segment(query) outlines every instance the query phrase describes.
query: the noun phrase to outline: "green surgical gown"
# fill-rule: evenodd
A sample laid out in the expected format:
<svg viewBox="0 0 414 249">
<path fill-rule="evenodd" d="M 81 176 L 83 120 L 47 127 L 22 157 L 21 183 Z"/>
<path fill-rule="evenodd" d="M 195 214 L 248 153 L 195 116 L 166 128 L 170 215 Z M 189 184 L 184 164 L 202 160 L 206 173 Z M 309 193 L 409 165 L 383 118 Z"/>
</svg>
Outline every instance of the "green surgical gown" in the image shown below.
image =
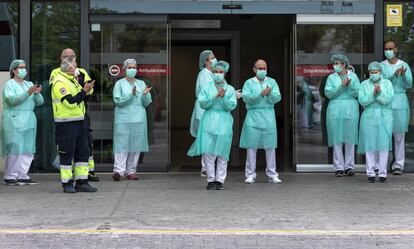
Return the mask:
<svg viewBox="0 0 414 249">
<path fill-rule="evenodd" d="M 359 89 L 358 100 L 364 109 L 361 116 L 360 123 L 360 132 L 358 147 L 358 153 L 363 154 L 367 152 L 384 151 L 388 151 L 392 149 L 392 136 L 393 124 L 392 103 L 394 96 L 394 92 L 392 84 L 388 79 L 381 79 L 379 83 L 381 90 L 380 94 L 374 97 L 374 84 L 372 80 L 368 79 L 363 81 Z"/>
<path fill-rule="evenodd" d="M 240 148 L 257 149 L 272 149 L 277 148 L 277 132 L 276 119 L 274 105 L 281 100 L 281 96 L 277 82 L 273 78 L 267 77 L 261 82 L 255 77 L 254 77 L 247 80 L 244 84 L 242 91 L 242 98 L 246 104 L 247 114 L 242 129 L 240 141 Z M 267 86 L 271 87 L 272 89 L 270 94 L 266 96 L 262 96 L 261 93 Z"/>
<path fill-rule="evenodd" d="M 213 78 L 213 74 L 209 69 L 205 68 L 199 72 L 196 83 L 195 93 L 196 99 L 194 107 L 192 114 L 190 128 L 190 132 L 193 137 L 196 137 L 199 124 L 204 112 L 204 109 L 200 107 L 199 101 L 198 100 L 198 96 L 201 91 L 201 89 L 209 83 L 213 83 L 214 82 Z"/>
<path fill-rule="evenodd" d="M 382 67 L 382 71 L 385 78 L 391 81 L 394 91 L 394 99 L 392 104 L 393 116 L 393 131 L 396 133 L 403 133 L 408 131 L 409 120 L 410 112 L 409 102 L 406 94 L 406 90 L 412 87 L 412 76 L 410 68 L 408 64 L 400 60 L 398 60 L 396 64 L 392 65 L 386 60 L 381 63 Z M 395 76 L 395 71 L 402 67 L 407 68 L 405 75 Z"/>
<path fill-rule="evenodd" d="M 226 83 L 217 86 L 213 83 L 203 86 L 198 97 L 198 101 L 201 108 L 205 110 L 204 115 L 202 116 L 197 134 L 196 139 L 186 155 L 195 156 L 207 153 L 223 157 L 228 161 L 230 153 L 233 133 L 233 119 L 231 111 L 235 109 L 237 105 L 237 102 L 234 88 Z M 218 90 L 219 87 L 225 88 L 226 92 L 224 98 L 217 98 Z"/>
<path fill-rule="evenodd" d="M 113 154 L 136 152 L 145 152 L 149 151 L 148 147 L 147 120 L 145 107 L 149 105 L 152 101 L 149 93 L 144 96 L 143 92 L 146 88 L 144 81 L 136 79 L 133 84 L 128 82 L 124 77 L 116 82 L 113 91 L 113 98 L 115 105 L 115 109 L 113 143 L 114 143 L 113 150 Z M 136 86 L 136 94 L 131 93 L 134 86 Z"/>
<path fill-rule="evenodd" d="M 358 94 L 358 90 L 360 86 L 360 81 L 355 73 L 349 72 L 347 76 L 350 80 L 350 84 L 345 88 L 342 84 L 342 77 L 337 73 L 333 73 L 328 76 L 324 91 L 325 95 L 329 98 L 329 102 L 326 115 L 326 121 L 328 140 L 328 146 L 331 147 L 342 143 L 353 144 L 358 144 L 358 133 L 359 111 L 359 105 L 357 100 Z"/>
<path fill-rule="evenodd" d="M 29 81 L 25 81 L 21 83 L 16 82 L 13 78 L 6 82 L 3 92 L 3 107 L 1 131 L 2 135 L 2 155 L 13 154 L 18 154 L 35 153 L 36 130 L 37 122 L 34 110 L 35 106 L 39 106 L 43 104 L 44 100 L 41 94 L 36 94 L 28 95 L 28 89 L 33 86 L 33 83 Z"/>
</svg>

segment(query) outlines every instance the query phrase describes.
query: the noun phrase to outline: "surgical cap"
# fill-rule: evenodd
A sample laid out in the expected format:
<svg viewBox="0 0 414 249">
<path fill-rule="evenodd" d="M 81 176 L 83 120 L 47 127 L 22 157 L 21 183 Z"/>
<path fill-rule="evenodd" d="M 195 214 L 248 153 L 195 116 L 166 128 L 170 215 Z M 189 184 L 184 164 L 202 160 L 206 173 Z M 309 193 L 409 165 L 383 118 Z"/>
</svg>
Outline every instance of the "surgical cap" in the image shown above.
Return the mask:
<svg viewBox="0 0 414 249">
<path fill-rule="evenodd" d="M 335 54 L 333 55 L 332 55 L 331 59 L 332 63 L 334 61 L 339 61 L 346 64 L 346 66 L 349 66 L 349 61 L 347 57 L 345 55 L 341 54 Z"/>
<path fill-rule="evenodd" d="M 21 64 L 26 64 L 24 60 L 18 59 L 16 59 L 12 61 L 10 65 L 10 72 L 11 72 L 15 69 Z"/>
<path fill-rule="evenodd" d="M 382 71 L 382 68 L 380 63 L 375 61 L 373 62 L 371 62 L 368 67 L 368 69 L 369 71 L 378 70 Z"/>
<path fill-rule="evenodd" d="M 225 71 L 226 74 L 229 70 L 229 63 L 225 62 L 227 61 L 220 60 L 222 61 L 218 61 L 214 67 L 213 70 L 216 69 L 220 69 Z"/>
<path fill-rule="evenodd" d="M 210 50 L 204 50 L 204 51 L 200 53 L 199 60 L 199 69 L 202 70 L 205 66 L 205 62 L 210 55 L 211 54 L 212 54 L 214 53 Z"/>
<path fill-rule="evenodd" d="M 135 59 L 126 59 L 123 64 L 123 69 L 124 71 L 129 64 L 133 64 L 137 65 L 137 63 Z"/>
<path fill-rule="evenodd" d="M 69 67 L 71 66 L 75 68 L 76 68 L 77 64 L 76 66 L 76 60 L 73 58 L 65 58 L 61 63 L 60 67 L 62 72 L 68 72 Z"/>
</svg>

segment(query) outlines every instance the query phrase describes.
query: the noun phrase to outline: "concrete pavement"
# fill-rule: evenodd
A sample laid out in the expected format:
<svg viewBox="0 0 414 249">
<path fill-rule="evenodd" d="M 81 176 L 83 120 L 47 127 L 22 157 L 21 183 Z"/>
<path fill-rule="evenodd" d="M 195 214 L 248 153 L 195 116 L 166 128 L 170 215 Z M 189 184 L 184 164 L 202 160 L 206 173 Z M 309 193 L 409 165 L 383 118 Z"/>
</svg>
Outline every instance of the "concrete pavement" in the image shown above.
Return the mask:
<svg viewBox="0 0 414 249">
<path fill-rule="evenodd" d="M 84 193 L 62 194 L 58 175 L 34 175 L 33 178 L 40 181 L 40 185 L 15 187 L 0 185 L 0 242 L 9 243 L 9 248 L 26 248 L 28 238 L 36 238 L 38 248 L 62 248 L 64 240 L 84 238 L 85 245 L 94 244 L 84 248 L 113 248 L 110 244 L 114 242 L 117 248 L 180 248 L 176 244 L 191 244 L 190 248 L 359 248 L 359 244 L 368 246 L 363 248 L 412 248 L 414 240 L 414 174 L 408 174 L 398 177 L 390 175 L 387 183 L 367 184 L 366 175 L 360 174 L 353 177 L 336 178 L 329 174 L 303 174 L 293 173 L 281 174 L 282 184 L 266 184 L 266 177 L 260 173 L 256 184 L 248 185 L 243 183 L 243 176 L 241 172 L 230 172 L 223 191 L 205 190 L 205 180 L 196 173 L 143 173 L 139 181 L 129 181 L 113 182 L 110 175 L 101 175 L 102 181 L 96 184 L 99 192 L 90 194 Z M 106 240 L 111 241 L 107 247 L 96 246 Z M 214 241 L 230 241 L 223 244 Z M 283 246 L 273 247 L 275 243 Z M 65 239 L 50 240 L 61 237 Z M 128 239 L 122 240 L 125 235 Z"/>
</svg>

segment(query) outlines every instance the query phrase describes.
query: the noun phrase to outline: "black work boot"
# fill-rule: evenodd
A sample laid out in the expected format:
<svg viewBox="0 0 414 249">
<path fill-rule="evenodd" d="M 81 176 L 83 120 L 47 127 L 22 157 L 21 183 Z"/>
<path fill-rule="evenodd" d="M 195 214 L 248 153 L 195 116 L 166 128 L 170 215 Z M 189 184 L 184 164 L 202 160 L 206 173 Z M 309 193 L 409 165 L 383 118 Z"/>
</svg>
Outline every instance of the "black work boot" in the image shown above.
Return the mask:
<svg viewBox="0 0 414 249">
<path fill-rule="evenodd" d="M 63 188 L 63 192 L 66 193 L 76 193 L 76 191 L 74 187 L 73 186 L 73 182 L 71 181 L 67 183 L 64 183 L 62 184 Z"/>
<path fill-rule="evenodd" d="M 210 190 L 214 188 L 216 184 L 215 182 L 208 182 L 207 186 L 206 187 L 207 190 Z"/>
<path fill-rule="evenodd" d="M 78 192 L 96 192 L 97 190 L 97 188 L 90 185 L 87 181 L 83 180 L 84 181 L 80 180 L 82 181 L 77 181 L 75 186 L 75 190 Z"/>
<path fill-rule="evenodd" d="M 99 182 L 99 177 L 97 176 L 96 175 L 94 171 L 90 171 L 88 175 L 88 180 L 92 182 Z"/>
</svg>

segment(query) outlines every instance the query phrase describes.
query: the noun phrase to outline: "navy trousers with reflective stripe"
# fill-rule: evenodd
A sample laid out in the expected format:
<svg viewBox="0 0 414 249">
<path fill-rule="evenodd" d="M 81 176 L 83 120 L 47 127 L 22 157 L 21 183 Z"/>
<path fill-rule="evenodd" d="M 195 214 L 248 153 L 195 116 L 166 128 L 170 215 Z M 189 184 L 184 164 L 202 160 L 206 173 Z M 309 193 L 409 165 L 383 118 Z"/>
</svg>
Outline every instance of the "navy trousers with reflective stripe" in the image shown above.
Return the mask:
<svg viewBox="0 0 414 249">
<path fill-rule="evenodd" d="M 56 122 L 56 140 L 58 147 L 59 156 L 61 165 L 72 165 L 73 160 L 75 164 L 78 163 L 87 163 L 89 158 L 89 147 L 87 133 L 87 129 L 83 121 L 75 121 L 71 122 Z"/>
</svg>

